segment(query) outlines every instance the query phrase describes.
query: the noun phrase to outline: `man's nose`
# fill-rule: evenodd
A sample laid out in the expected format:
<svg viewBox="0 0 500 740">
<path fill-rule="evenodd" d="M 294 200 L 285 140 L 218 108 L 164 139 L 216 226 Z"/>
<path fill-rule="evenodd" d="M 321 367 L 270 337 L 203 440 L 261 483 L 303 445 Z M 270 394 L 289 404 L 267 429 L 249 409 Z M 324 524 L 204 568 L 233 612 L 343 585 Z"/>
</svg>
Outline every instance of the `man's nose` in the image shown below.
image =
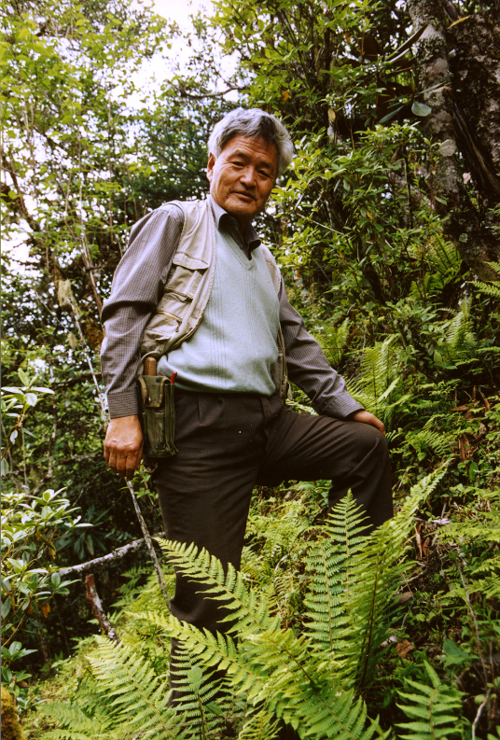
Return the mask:
<svg viewBox="0 0 500 740">
<path fill-rule="evenodd" d="M 250 166 L 244 168 L 241 174 L 240 181 L 248 187 L 253 187 L 255 184 L 255 169 Z"/>
</svg>

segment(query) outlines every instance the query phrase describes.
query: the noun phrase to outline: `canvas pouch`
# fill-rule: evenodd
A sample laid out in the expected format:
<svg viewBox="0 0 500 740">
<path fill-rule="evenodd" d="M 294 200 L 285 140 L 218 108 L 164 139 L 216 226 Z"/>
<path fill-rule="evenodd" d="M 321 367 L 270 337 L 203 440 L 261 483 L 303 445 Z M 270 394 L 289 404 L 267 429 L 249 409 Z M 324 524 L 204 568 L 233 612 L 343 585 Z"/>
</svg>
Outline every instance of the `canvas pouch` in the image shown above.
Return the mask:
<svg viewBox="0 0 500 740">
<path fill-rule="evenodd" d="M 137 380 L 137 385 L 139 401 L 139 415 L 144 437 L 144 456 L 147 463 L 148 459 L 156 460 L 169 457 L 176 454 L 177 450 L 174 441 L 175 426 L 174 383 L 167 377 L 159 375 L 140 375 Z"/>
</svg>

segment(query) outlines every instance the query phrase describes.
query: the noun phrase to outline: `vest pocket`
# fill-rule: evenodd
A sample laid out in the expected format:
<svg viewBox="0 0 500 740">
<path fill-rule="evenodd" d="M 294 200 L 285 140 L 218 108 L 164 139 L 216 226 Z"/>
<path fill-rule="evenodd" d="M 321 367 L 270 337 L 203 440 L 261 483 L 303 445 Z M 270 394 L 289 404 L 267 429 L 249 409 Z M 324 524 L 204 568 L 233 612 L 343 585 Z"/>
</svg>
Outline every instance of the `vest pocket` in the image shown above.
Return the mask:
<svg viewBox="0 0 500 740">
<path fill-rule="evenodd" d="M 165 287 L 165 294 L 172 294 L 192 300 L 194 297 L 204 274 L 208 266 L 204 261 L 193 258 L 181 253 L 176 255 L 173 262 L 173 268 L 169 278 Z"/>
<path fill-rule="evenodd" d="M 171 313 L 161 311 L 161 306 L 158 311 L 151 319 L 147 326 L 144 339 L 149 342 L 154 341 L 163 341 L 170 338 L 178 329 L 181 322 L 181 318 Z"/>
</svg>

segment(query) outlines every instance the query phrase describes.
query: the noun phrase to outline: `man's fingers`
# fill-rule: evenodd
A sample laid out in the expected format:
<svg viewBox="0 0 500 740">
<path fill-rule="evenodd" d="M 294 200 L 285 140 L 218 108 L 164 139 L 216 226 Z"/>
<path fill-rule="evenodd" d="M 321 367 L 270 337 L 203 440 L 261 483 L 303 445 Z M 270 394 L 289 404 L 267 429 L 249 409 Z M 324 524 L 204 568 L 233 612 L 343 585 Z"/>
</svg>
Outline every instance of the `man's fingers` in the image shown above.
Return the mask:
<svg viewBox="0 0 500 740">
<path fill-rule="evenodd" d="M 104 457 L 112 470 L 121 476 L 131 479 L 134 473 L 139 467 L 142 456 L 143 442 L 143 436 L 138 417 L 135 415 L 124 417 L 120 417 L 111 420 L 108 428 L 104 445 Z"/>
<path fill-rule="evenodd" d="M 142 457 L 142 444 L 139 450 L 140 451 L 131 453 L 130 452 L 110 450 L 105 451 L 105 458 L 110 468 L 119 475 L 128 479 L 132 478 L 136 470 L 140 469 L 140 464 Z"/>
<path fill-rule="evenodd" d="M 368 424 L 373 426 L 377 428 L 380 433 L 385 436 L 385 428 L 383 422 L 369 412 L 365 410 L 361 410 L 354 413 L 351 417 L 352 420 L 355 421 Z"/>
<path fill-rule="evenodd" d="M 126 459 L 125 473 L 125 477 L 130 480 L 134 477 L 135 471 L 140 468 L 140 463 L 142 458 L 142 454 L 143 444 L 135 455 L 129 455 Z"/>
</svg>

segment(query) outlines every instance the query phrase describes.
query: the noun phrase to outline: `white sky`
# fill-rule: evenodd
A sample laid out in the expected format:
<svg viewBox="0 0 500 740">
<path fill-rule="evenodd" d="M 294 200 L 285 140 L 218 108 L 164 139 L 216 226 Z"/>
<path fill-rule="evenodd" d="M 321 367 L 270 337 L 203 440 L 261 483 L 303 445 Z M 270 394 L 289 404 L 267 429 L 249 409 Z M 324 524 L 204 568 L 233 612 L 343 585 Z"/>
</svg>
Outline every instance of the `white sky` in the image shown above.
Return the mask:
<svg viewBox="0 0 500 740">
<path fill-rule="evenodd" d="M 214 9 L 210 0 L 153 0 L 153 7 L 154 11 L 166 19 L 176 21 L 184 30 L 189 24 L 188 16 L 199 11 L 203 11 L 205 15 L 210 15 L 214 13 Z"/>
<path fill-rule="evenodd" d="M 170 38 L 171 48 L 166 54 L 159 54 L 144 63 L 142 68 L 137 74 L 138 79 L 143 83 L 137 88 L 144 88 L 146 84 L 152 89 L 159 90 L 162 80 L 168 79 L 171 74 L 169 60 L 173 60 L 179 65 L 181 70 L 188 61 L 196 48 L 196 39 L 192 37 L 192 46 L 187 46 L 182 38 Z M 150 6 L 153 11 L 167 20 L 177 22 L 182 34 L 192 30 L 191 16 L 196 15 L 200 12 L 206 17 L 213 17 L 216 11 L 211 0 L 149 0 Z M 236 55 L 228 56 L 222 54 L 222 50 L 215 45 L 213 49 L 214 60 L 218 63 L 223 74 L 229 76 L 234 73 L 237 65 Z M 140 106 L 140 94 L 129 99 L 130 104 Z M 222 80 L 215 82 L 214 90 L 222 91 L 225 86 Z M 237 100 L 237 93 L 229 93 L 227 100 Z"/>
</svg>

